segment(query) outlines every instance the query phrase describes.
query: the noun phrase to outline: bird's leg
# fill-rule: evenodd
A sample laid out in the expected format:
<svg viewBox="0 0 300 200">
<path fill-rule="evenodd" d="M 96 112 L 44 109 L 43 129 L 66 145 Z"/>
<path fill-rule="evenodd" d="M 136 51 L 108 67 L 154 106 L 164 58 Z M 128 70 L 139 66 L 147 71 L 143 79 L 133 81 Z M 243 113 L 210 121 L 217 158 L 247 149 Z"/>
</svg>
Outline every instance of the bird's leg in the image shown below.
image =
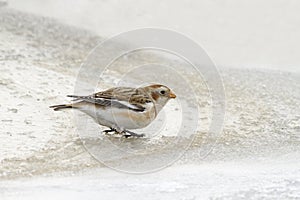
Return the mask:
<svg viewBox="0 0 300 200">
<path fill-rule="evenodd" d="M 128 130 L 126 130 L 122 131 L 126 134 L 124 134 L 125 138 L 126 138 L 134 136 L 135 137 L 143 137 L 146 135 L 142 134 L 138 134 Z"/>
<path fill-rule="evenodd" d="M 111 128 L 107 130 L 102 131 L 106 134 L 112 132 L 116 132 L 116 129 L 112 128 Z"/>
</svg>

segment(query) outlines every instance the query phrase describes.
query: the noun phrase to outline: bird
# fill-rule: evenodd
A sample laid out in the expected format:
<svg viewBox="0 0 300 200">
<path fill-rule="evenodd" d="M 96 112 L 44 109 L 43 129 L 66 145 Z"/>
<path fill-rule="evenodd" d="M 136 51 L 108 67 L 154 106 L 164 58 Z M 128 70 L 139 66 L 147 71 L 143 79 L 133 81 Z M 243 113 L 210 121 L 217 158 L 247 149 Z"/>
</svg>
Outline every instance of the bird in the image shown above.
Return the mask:
<svg viewBox="0 0 300 200">
<path fill-rule="evenodd" d="M 115 87 L 86 96 L 68 95 L 66 96 L 73 98 L 72 103 L 49 106 L 56 111 L 66 109 L 75 109 L 84 113 L 93 118 L 96 123 L 109 128 L 109 129 L 102 131 L 106 134 L 112 132 L 119 134 L 126 137 L 144 137 L 144 134 L 138 134 L 129 130 L 143 128 L 149 125 L 157 116 L 170 99 L 176 99 L 176 94 L 171 89 L 164 85 L 158 84 L 152 84 L 147 86 L 134 88 L 132 87 Z"/>
</svg>

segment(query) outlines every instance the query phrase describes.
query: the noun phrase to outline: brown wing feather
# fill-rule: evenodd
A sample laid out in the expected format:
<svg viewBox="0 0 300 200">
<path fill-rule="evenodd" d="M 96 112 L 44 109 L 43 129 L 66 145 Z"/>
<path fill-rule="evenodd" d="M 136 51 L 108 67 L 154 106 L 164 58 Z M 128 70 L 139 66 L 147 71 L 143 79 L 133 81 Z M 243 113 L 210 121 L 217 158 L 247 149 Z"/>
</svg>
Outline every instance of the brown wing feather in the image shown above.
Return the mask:
<svg viewBox="0 0 300 200">
<path fill-rule="evenodd" d="M 112 88 L 105 91 L 99 92 L 92 95 L 95 98 L 97 98 L 114 99 L 122 101 L 126 101 L 134 105 L 142 105 L 146 103 L 152 102 L 152 100 L 146 92 L 146 91 L 141 88 L 121 87 L 115 87 L 117 88 Z"/>
<path fill-rule="evenodd" d="M 112 106 L 120 108 L 124 108 L 137 111 L 142 112 L 146 109 L 144 107 L 146 103 L 152 102 L 151 98 L 147 95 L 146 91 L 141 88 L 135 89 L 137 88 L 123 87 L 116 87 L 87 96 L 68 95 L 68 97 L 72 97 L 75 101 L 80 100 L 104 106 Z M 121 102 L 122 101 L 127 102 L 133 105 L 134 106 L 129 106 Z"/>
</svg>

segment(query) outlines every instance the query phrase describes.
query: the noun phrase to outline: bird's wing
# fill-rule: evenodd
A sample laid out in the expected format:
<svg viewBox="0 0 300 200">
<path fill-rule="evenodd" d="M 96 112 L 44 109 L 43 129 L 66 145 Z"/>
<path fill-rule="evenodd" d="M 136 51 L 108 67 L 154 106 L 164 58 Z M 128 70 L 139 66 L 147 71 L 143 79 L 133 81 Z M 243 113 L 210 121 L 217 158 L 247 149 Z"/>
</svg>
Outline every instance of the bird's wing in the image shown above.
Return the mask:
<svg viewBox="0 0 300 200">
<path fill-rule="evenodd" d="M 72 97 L 76 100 L 80 100 L 96 104 L 107 107 L 109 106 L 124 109 L 128 109 L 133 110 L 139 112 L 143 112 L 146 108 L 145 109 L 145 104 L 151 102 L 150 98 L 145 92 L 138 89 L 127 87 L 115 87 L 117 88 L 112 88 L 105 91 L 99 92 L 88 96 L 84 96 L 68 95 L 68 97 Z"/>
</svg>

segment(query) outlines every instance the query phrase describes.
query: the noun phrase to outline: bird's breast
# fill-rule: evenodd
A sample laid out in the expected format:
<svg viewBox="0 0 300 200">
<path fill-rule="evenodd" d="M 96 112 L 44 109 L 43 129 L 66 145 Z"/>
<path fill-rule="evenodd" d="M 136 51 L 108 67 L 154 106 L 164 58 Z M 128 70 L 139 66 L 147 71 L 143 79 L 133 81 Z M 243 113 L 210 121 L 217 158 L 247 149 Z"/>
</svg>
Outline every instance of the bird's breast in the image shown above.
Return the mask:
<svg viewBox="0 0 300 200">
<path fill-rule="evenodd" d="M 110 108 L 111 116 L 112 120 L 116 123 L 118 127 L 121 127 L 125 129 L 136 129 L 143 128 L 150 124 L 155 118 L 156 116 L 154 108 L 149 108 L 142 112 L 132 111 L 134 110 L 122 109 L 116 109 L 112 108 L 111 110 Z"/>
<path fill-rule="evenodd" d="M 121 129 L 136 129 L 143 128 L 150 124 L 155 118 L 156 114 L 154 106 L 148 105 L 146 108 L 143 112 L 126 109 L 111 107 L 105 107 L 87 103 L 83 103 L 77 108 L 81 111 L 87 114 L 92 117 L 95 121 L 101 125 L 107 126 L 110 127 L 117 127 Z"/>
</svg>

